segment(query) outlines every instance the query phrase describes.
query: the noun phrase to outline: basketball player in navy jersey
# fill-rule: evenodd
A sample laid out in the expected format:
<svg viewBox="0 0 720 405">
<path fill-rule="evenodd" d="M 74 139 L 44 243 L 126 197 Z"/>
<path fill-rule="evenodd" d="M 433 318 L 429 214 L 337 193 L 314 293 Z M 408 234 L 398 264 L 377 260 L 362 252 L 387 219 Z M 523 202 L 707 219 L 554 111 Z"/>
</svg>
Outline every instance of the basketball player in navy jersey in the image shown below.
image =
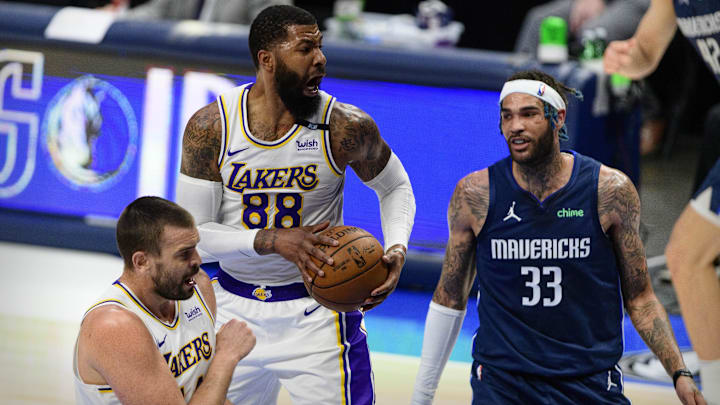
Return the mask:
<svg viewBox="0 0 720 405">
<path fill-rule="evenodd" d="M 235 371 L 228 397 L 235 404 L 275 404 L 281 384 L 297 404 L 371 404 L 375 402 L 373 380 L 362 312 L 337 313 L 321 306 L 309 296 L 301 280 L 324 275 L 311 260 L 311 256 L 333 266 L 331 258 L 313 245 L 317 243 L 336 246 L 337 241 L 316 234 L 327 227 L 343 224 L 343 188 L 348 165 L 379 197 L 385 252 L 383 259 L 389 266 L 388 278 L 364 303 L 365 311 L 379 304 L 394 290 L 400 276 L 416 209 L 410 181 L 400 161 L 381 136 L 373 119 L 357 107 L 341 102 L 318 88 L 325 74 L 326 59 L 321 49 L 322 35 L 313 15 L 294 6 L 273 6 L 261 11 L 250 27 L 249 46 L 256 69 L 256 80 L 221 93 L 216 101 L 200 109 L 187 124 L 176 200 L 195 216 L 201 237 L 199 248 L 203 261 L 218 261 L 221 268 L 215 290 L 218 300 L 218 323 L 237 317 L 247 322 L 259 338 L 254 351 Z"/>
<path fill-rule="evenodd" d="M 668 265 L 685 324 L 693 346 L 700 362 L 700 375 L 703 394 L 710 404 L 720 404 L 720 284 L 715 268 L 715 262 L 720 255 L 720 160 L 718 160 L 701 186 L 676 223 L 666 250 Z"/>
<path fill-rule="evenodd" d="M 449 237 L 442 272 L 428 311 L 420 366 L 413 395 L 413 404 L 430 404 L 442 371 L 459 332 L 473 280 L 477 272 L 479 289 L 478 308 L 480 324 L 474 339 L 471 378 L 474 404 L 629 404 L 623 393 L 622 371 L 617 364 L 623 352 L 623 304 L 639 334 L 662 363 L 669 376 L 686 369 L 665 311 L 652 290 L 639 233 L 640 205 L 638 194 L 627 176 L 577 152 L 560 152 L 559 139 L 565 136 L 566 92 L 575 92 L 541 71 L 527 71 L 513 75 L 504 85 L 500 98 L 500 125 L 511 155 L 485 169 L 466 175 L 456 187 L 448 208 Z M 680 374 L 676 381 L 676 393 L 685 404 L 705 404 L 692 379 Z"/>
</svg>

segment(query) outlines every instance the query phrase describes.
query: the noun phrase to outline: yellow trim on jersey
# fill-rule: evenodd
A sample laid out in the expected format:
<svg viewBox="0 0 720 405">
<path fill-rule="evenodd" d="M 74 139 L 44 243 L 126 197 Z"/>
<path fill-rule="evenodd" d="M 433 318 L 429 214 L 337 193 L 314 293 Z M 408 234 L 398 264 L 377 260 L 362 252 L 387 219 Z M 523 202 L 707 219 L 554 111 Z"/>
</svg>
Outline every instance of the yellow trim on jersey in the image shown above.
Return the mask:
<svg viewBox="0 0 720 405">
<path fill-rule="evenodd" d="M 323 151 L 323 155 L 327 165 L 330 169 L 333 174 L 337 177 L 342 177 L 343 173 L 339 172 L 334 165 L 330 160 L 330 153 L 331 149 L 329 136 L 330 132 L 327 130 L 323 130 L 322 143 Z M 334 97 L 330 96 L 328 99 L 323 111 L 322 122 L 329 125 L 328 114 L 330 105 L 332 104 Z"/>
<path fill-rule="evenodd" d="M 285 145 L 301 131 L 302 126 L 294 123 L 294 131 L 292 128 L 281 138 L 281 142 L 274 144 L 264 144 L 252 138 L 252 137 L 249 133 L 249 123 L 246 129 L 246 119 L 245 109 L 247 96 L 249 93 L 249 87 L 244 88 L 239 97 L 238 115 L 241 131 L 244 137 L 253 145 L 265 149 L 274 149 L 279 148 Z"/>
<path fill-rule="evenodd" d="M 228 135 L 229 131 L 228 126 L 229 125 L 228 118 L 227 109 L 225 101 L 221 94 L 219 97 L 222 108 L 222 114 L 224 133 L 223 131 L 224 141 L 224 148 L 220 150 L 222 154 L 220 162 L 218 165 L 219 168 L 221 168 L 224 162 L 224 159 L 228 152 L 228 141 L 229 137 Z"/>
<path fill-rule="evenodd" d="M 122 302 L 114 299 L 104 299 L 94 304 L 84 313 L 83 318 L 91 311 L 97 307 L 103 305 L 101 304 L 110 303 L 116 303 L 121 305 L 122 306 L 127 308 Z"/>
<path fill-rule="evenodd" d="M 108 388 L 102 387 L 104 388 L 98 388 L 97 390 L 102 394 L 104 394 L 113 393 L 113 389 L 110 387 L 106 387 Z"/>
<path fill-rule="evenodd" d="M 204 301 L 204 299 L 198 287 L 196 285 L 194 288 L 195 292 L 197 295 L 200 302 L 203 307 L 214 325 L 215 323 L 215 319 L 211 312 L 207 306 Z"/>
<path fill-rule="evenodd" d="M 146 308 L 139 299 L 135 298 L 133 294 L 124 285 L 117 281 L 114 285 L 118 287 L 124 293 L 144 312 L 153 318 L 162 325 L 166 328 L 171 330 L 175 330 L 179 324 L 179 320 L 180 318 L 179 314 L 180 310 L 178 301 L 175 301 L 175 319 L 171 325 L 169 325 L 160 319 Z"/>
<path fill-rule="evenodd" d="M 342 395 L 342 404 L 347 404 L 346 397 L 347 399 L 346 386 L 347 376 L 345 372 L 345 364 L 344 353 L 346 349 L 343 341 L 344 341 L 341 331 L 340 324 L 340 318 L 341 314 L 335 311 L 335 323 L 338 339 L 338 346 L 340 349 L 339 358 L 339 362 L 341 378 L 342 387 L 341 391 Z"/>
</svg>

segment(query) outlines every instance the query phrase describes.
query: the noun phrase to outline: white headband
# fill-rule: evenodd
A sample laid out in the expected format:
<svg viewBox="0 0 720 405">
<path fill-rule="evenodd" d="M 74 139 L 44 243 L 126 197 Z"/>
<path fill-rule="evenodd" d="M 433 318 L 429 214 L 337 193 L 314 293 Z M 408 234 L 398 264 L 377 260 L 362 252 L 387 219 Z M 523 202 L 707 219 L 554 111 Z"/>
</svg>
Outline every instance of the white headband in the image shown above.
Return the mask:
<svg viewBox="0 0 720 405">
<path fill-rule="evenodd" d="M 547 102 L 558 110 L 566 110 L 566 106 L 560 94 L 554 89 L 545 83 L 540 81 L 520 79 L 506 82 L 503 87 L 500 95 L 499 104 L 501 104 L 504 98 L 511 93 L 522 93 L 531 95 Z"/>
</svg>

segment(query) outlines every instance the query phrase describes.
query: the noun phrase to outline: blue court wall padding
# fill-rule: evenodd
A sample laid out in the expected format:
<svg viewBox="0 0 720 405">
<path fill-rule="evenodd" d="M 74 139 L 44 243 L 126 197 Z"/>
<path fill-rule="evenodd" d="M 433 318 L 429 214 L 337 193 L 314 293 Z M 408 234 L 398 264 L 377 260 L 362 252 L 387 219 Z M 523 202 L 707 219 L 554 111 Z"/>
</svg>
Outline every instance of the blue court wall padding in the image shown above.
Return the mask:
<svg viewBox="0 0 720 405">
<path fill-rule="evenodd" d="M 184 96 L 193 83 L 188 72 L 217 73 L 224 81 L 245 82 L 254 71 L 247 44 L 247 27 L 188 22 L 115 20 L 99 45 L 45 39 L 45 29 L 59 8 L 0 1 L 0 50 L 17 50 L 44 55 L 43 91 L 33 100 L 13 94 L 11 80 L 1 83 L 3 109 L 32 114 L 39 120 L 35 150 L 29 142 L 31 129 L 26 122 L 0 115 L 0 124 L 18 129 L 16 166 L 35 155 L 33 176 L 22 193 L 0 198 L 0 239 L 5 240 L 116 253 L 113 229 L 88 222 L 86 216 L 117 217 L 122 207 L 138 195 L 139 159 L 145 153 L 143 140 L 157 136 L 158 126 L 145 130 L 147 121 L 166 122 L 147 115 L 149 99 L 166 104 L 168 144 L 164 152 L 169 163 L 156 175 L 167 177 L 167 197 L 172 198 L 186 102 L 201 102 Z M 562 145 L 625 171 L 638 184 L 637 133 L 629 130 L 627 114 L 592 115 L 599 76 L 573 62 L 550 66 L 508 53 L 461 49 L 409 50 L 354 43 L 325 41 L 323 50 L 328 59 L 328 75 L 322 87 L 341 101 L 359 106 L 375 119 L 382 135 L 401 159 L 412 180 L 418 208 L 407 268 L 401 279 L 401 286 L 432 288 L 436 282 L 447 233 L 445 217 L 448 202 L 457 181 L 468 172 L 479 170 L 508 154 L 498 126 L 497 94 L 506 78 L 518 70 L 537 68 L 547 71 L 566 84 L 584 92 L 585 101 L 570 100 L 567 122 L 570 140 Z M 103 123 L 126 135 L 124 128 L 137 127 L 137 137 L 119 143 L 129 151 L 135 150 L 136 157 L 123 167 L 123 177 L 101 188 L 81 187 L 63 180 L 50 157 L 52 148 L 47 145 L 48 118 L 57 110 L 62 90 L 86 75 L 100 80 L 93 90 L 101 97 L 115 87 L 114 105 L 104 103 Z M 380 238 L 379 208 L 375 195 L 349 170 L 346 185 L 345 222 L 364 227 Z M 149 92 L 149 71 L 158 68 L 173 72 L 162 96 Z M 0 132 L 0 172 L 8 161 L 9 137 Z M 24 61 L 21 87 L 30 89 L 32 81 L 31 67 Z M 19 170 L 0 177 L 0 195 L 7 184 L 21 178 Z M 197 98 L 210 101 L 215 95 L 209 90 Z M 8 68 L 12 60 L 0 60 L 0 70 Z M 110 156 L 111 148 L 105 148 L 105 156 Z"/>
</svg>

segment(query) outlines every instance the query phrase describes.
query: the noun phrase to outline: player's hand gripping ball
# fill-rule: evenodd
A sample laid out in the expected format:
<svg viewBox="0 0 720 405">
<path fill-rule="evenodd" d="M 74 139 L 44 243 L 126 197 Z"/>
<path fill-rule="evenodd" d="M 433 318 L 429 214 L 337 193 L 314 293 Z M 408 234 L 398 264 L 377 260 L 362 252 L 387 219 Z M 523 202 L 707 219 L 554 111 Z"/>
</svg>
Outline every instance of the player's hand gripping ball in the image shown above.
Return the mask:
<svg viewBox="0 0 720 405">
<path fill-rule="evenodd" d="M 313 262 L 325 273 L 324 277 L 314 276 L 312 281 L 304 281 L 309 294 L 319 303 L 328 308 L 340 312 L 350 312 L 358 309 L 370 295 L 372 291 L 385 282 L 388 276 L 388 268 L 381 258 L 384 254 L 383 248 L 373 235 L 360 228 L 352 226 L 338 226 L 322 231 L 322 234 L 338 241 L 339 246 L 315 245 L 318 249 L 322 250 L 335 260 L 333 267 L 312 257 Z"/>
</svg>

